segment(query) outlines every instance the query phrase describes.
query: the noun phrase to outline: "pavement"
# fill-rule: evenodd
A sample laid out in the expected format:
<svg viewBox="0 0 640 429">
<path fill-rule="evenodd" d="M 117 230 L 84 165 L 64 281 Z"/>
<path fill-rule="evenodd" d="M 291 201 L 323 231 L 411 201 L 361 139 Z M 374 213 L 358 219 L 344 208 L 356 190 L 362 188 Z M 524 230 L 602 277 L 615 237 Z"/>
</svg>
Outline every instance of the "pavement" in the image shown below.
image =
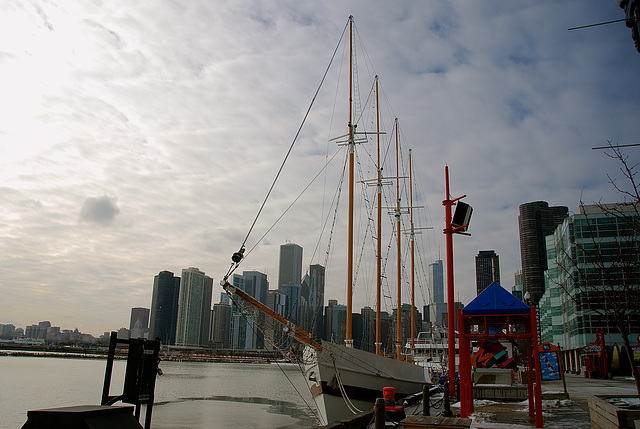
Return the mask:
<svg viewBox="0 0 640 429">
<path fill-rule="evenodd" d="M 612 380 L 606 379 L 588 379 L 583 376 L 565 374 L 566 388 L 568 395 L 568 399 L 563 399 L 564 389 L 562 381 L 546 381 L 542 382 L 544 427 L 554 429 L 567 429 L 571 428 L 586 429 L 591 427 L 589 415 L 588 398 L 594 395 L 604 395 L 637 396 L 637 392 L 635 382 L 632 377 L 619 377 Z M 474 400 L 474 410 L 471 428 L 480 429 L 496 428 L 505 429 L 515 429 L 535 427 L 535 416 L 529 417 L 528 412 L 528 401 L 518 402 L 497 402 L 482 400 Z M 456 409 L 452 405 L 452 411 L 456 414 Z"/>
</svg>

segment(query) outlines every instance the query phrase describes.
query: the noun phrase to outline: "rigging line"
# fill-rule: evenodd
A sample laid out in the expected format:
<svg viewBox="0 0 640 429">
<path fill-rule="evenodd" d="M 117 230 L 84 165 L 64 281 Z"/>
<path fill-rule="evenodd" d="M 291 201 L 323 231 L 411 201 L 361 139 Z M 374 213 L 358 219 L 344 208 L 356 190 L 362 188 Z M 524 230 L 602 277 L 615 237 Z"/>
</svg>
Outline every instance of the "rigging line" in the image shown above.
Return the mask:
<svg viewBox="0 0 640 429">
<path fill-rule="evenodd" d="M 370 78 L 376 75 L 374 67 L 369 55 L 363 42 L 364 39 L 360 36 L 358 27 L 354 25 L 355 31 L 358 37 L 356 38 L 359 42 L 360 48 L 364 56 L 364 60 L 365 68 Z"/>
<path fill-rule="evenodd" d="M 325 267 L 328 267 L 328 262 L 330 255 L 333 238 L 334 233 L 337 220 L 337 216 L 339 203 L 342 191 L 342 186 L 344 182 L 345 175 L 348 163 L 348 152 L 344 160 L 342 175 L 341 176 L 338 190 L 336 204 L 334 210 L 331 228 L 330 229 L 329 239 L 327 244 L 327 248 L 325 252 Z"/>
<path fill-rule="evenodd" d="M 362 413 L 363 411 L 357 408 L 351 401 L 347 394 L 341 379 L 341 377 L 337 368 L 335 359 L 334 357 L 333 362 L 336 380 L 337 382 L 344 401 L 350 411 L 354 414 Z"/>
<path fill-rule="evenodd" d="M 344 182 L 345 174 L 347 166 L 348 155 L 344 160 L 341 176 L 332 201 L 329 212 L 327 213 L 327 217 L 323 225 L 319 240 L 318 241 L 314 250 L 312 260 L 319 248 L 321 240 L 330 218 L 329 213 L 331 209 L 335 205 L 333 220 L 330 230 L 328 242 L 324 260 L 325 274 L 325 278 L 328 270 L 328 261 L 337 217 L 337 211 L 340 200 L 342 185 Z M 318 302 L 313 322 L 315 327 L 315 320 L 318 314 L 317 310 L 321 310 L 323 303 L 319 301 Z"/>
<path fill-rule="evenodd" d="M 273 190 L 278 179 L 291 152 L 298 138 L 312 108 L 326 78 L 337 52 L 339 47 L 348 27 L 348 22 L 344 29 L 336 47 L 332 55 L 329 63 L 325 71 L 318 87 L 307 110 L 290 146 L 285 156 L 266 196 L 252 223 L 252 224 L 242 244 L 242 248 L 244 247 L 252 231 L 255 226 L 260 215 L 265 206 L 268 199 Z"/>
<path fill-rule="evenodd" d="M 358 157 L 358 172 L 363 181 L 362 194 L 361 194 L 366 212 L 366 219 L 365 225 L 362 229 L 364 230 L 364 234 L 362 242 L 362 247 L 359 252 L 359 257 L 356 266 L 354 281 L 357 279 L 364 256 L 369 234 L 371 234 L 372 241 L 375 245 L 375 237 L 373 210 L 374 212 L 374 205 L 371 198 L 370 198 L 366 191 L 367 187 L 364 181 L 364 175 L 362 169 L 362 165 L 360 157 Z M 365 286 L 371 283 L 369 282 L 365 282 Z M 374 247 L 374 255 L 375 253 L 375 246 Z"/>
<path fill-rule="evenodd" d="M 267 230 L 256 242 L 252 248 L 246 253 L 245 257 L 254 250 L 269 233 L 279 222 L 288 212 L 296 203 L 315 181 L 329 165 L 337 155 L 337 154 L 341 152 L 342 148 L 340 148 L 317 174 L 313 178 L 300 193 L 290 204 L 284 211 L 274 222 Z"/>
<path fill-rule="evenodd" d="M 319 238 L 314 249 L 311 258 L 312 262 L 315 258 L 316 254 L 318 251 L 321 241 L 330 218 L 329 214 L 332 208 L 339 203 L 341 187 L 344 180 L 345 173 L 346 169 L 346 162 L 348 158 L 345 158 L 345 162 L 343 164 L 342 172 L 340 178 L 338 182 L 338 186 L 335 191 L 330 205 L 327 214 L 326 219 L 323 214 L 321 222 L 321 229 Z M 334 158 L 336 155 L 334 153 Z"/>
<path fill-rule="evenodd" d="M 263 336 L 258 335 L 258 323 L 255 319 L 253 324 L 249 323 L 249 317 L 248 312 L 244 311 L 244 307 L 239 305 L 238 306 L 239 302 L 230 294 L 228 294 L 231 299 L 240 311 L 240 315 L 241 314 L 256 336 L 262 343 L 263 347 L 266 347 L 265 340 L 266 335 Z M 295 385 L 291 379 L 277 361 L 275 361 L 276 364 L 281 371 L 285 376 L 298 395 L 302 400 L 307 407 L 317 419 L 321 421 L 321 420 L 317 410 L 310 406 L 302 394 Z M 285 358 L 287 357 L 276 343 L 269 343 L 276 348 L 281 355 Z M 266 330 L 265 328 L 261 331 L 266 334 Z"/>
</svg>

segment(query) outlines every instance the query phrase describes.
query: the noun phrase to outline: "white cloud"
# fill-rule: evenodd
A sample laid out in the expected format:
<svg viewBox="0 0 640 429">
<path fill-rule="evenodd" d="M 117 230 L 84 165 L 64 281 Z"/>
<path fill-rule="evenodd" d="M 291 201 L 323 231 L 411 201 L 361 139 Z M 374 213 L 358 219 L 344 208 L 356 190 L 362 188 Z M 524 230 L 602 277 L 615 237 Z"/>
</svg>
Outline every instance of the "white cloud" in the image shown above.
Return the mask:
<svg viewBox="0 0 640 429">
<path fill-rule="evenodd" d="M 474 257 L 479 250 L 495 249 L 501 258 L 503 286 L 510 287 L 519 262 L 517 216 L 519 204 L 540 199 L 575 210 L 579 201 L 616 200 L 605 174 L 617 174 L 616 163 L 590 148 L 612 142 L 636 144 L 639 89 L 635 83 L 640 59 L 624 24 L 567 32 L 569 27 L 622 17 L 616 2 L 547 0 L 525 5 L 486 0 L 481 3 L 352 1 L 347 4 L 243 1 L 232 2 L 132 4 L 128 2 L 42 4 L 15 0 L 0 6 L 0 118 L 0 155 L 4 161 L 0 176 L 0 287 L 7 304 L 0 323 L 32 324 L 40 320 L 71 324 L 94 334 L 127 325 L 131 306 L 150 306 L 153 276 L 163 269 L 179 272 L 183 267 L 198 266 L 219 281 L 245 236 L 296 131 L 350 14 L 354 14 L 361 45 L 357 45 L 362 104 L 374 75 L 379 73 L 386 103 L 400 120 L 403 150 L 412 147 L 422 209 L 418 221 L 435 229 L 419 236 L 426 264 L 444 253 L 443 227 L 444 165 L 449 164 L 453 197 L 465 194 L 474 208 L 470 237 L 455 237 L 457 291 L 465 302 L 474 296 Z M 346 132 L 345 91 L 338 92 L 337 68 L 347 65 L 342 48 L 275 191 L 247 244 L 259 244 L 240 268 L 266 270 L 273 285 L 277 279 L 278 245 L 288 239 L 304 246 L 305 263 L 324 263 L 326 240 L 314 250 L 341 169 L 342 154 L 264 240 L 262 235 L 337 149 L 328 139 Z M 334 235 L 335 253 L 327 260 L 332 273 L 326 297 L 344 300 L 344 232 Z M 355 307 L 372 304 L 370 263 L 361 262 L 360 279 Z M 384 171 L 393 176 L 393 162 Z"/>
</svg>

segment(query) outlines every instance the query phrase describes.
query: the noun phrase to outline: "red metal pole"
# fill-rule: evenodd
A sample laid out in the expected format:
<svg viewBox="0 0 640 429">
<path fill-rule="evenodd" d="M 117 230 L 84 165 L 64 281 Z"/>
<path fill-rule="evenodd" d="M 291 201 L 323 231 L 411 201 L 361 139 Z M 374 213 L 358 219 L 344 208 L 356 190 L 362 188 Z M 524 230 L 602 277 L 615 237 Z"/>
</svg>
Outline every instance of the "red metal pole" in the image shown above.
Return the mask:
<svg viewBox="0 0 640 429">
<path fill-rule="evenodd" d="M 538 345 L 536 308 L 532 306 L 533 322 L 535 328 L 533 331 L 535 334 L 533 338 L 534 353 L 533 354 L 534 359 L 536 383 L 534 388 L 535 402 L 535 406 L 536 428 L 540 428 L 544 427 L 543 420 L 542 406 L 541 377 L 540 358 L 539 360 Z"/>
<path fill-rule="evenodd" d="M 471 413 L 473 413 L 473 389 L 471 379 L 470 346 L 470 341 L 466 334 L 467 332 L 462 311 L 462 309 L 458 309 L 459 344 L 459 353 L 460 399 L 460 410 L 462 418 L 468 418 Z"/>
<path fill-rule="evenodd" d="M 442 202 L 445 207 L 445 223 L 447 270 L 447 300 L 448 322 L 448 354 L 449 376 L 449 393 L 452 397 L 455 392 L 455 323 L 454 300 L 454 284 L 453 253 L 452 211 L 452 207 L 454 203 L 451 199 L 448 166 L 445 166 L 446 199 Z"/>
</svg>

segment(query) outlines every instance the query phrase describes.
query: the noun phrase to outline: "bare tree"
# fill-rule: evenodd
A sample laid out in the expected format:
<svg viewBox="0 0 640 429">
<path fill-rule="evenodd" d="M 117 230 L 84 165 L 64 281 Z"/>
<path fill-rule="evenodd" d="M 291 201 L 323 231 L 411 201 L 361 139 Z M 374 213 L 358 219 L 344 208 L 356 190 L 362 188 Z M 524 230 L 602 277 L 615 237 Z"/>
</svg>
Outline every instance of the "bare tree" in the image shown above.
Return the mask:
<svg viewBox="0 0 640 429">
<path fill-rule="evenodd" d="M 624 177 L 623 184 L 608 174 L 609 181 L 617 192 L 625 198 L 622 203 L 585 205 L 581 200 L 579 214 L 584 216 L 574 216 L 573 230 L 556 235 L 555 276 L 550 276 L 551 281 L 562 288 L 578 312 L 599 316 L 600 321 L 614 327 L 621 335 L 636 384 L 637 391 L 640 397 L 640 375 L 634 359 L 634 354 L 629 338 L 632 328 L 638 328 L 640 320 L 640 195 L 636 179 L 638 164 L 630 165 L 628 156 L 622 153 L 619 147 L 609 143 L 606 155 L 620 162 L 620 170 Z"/>
</svg>

